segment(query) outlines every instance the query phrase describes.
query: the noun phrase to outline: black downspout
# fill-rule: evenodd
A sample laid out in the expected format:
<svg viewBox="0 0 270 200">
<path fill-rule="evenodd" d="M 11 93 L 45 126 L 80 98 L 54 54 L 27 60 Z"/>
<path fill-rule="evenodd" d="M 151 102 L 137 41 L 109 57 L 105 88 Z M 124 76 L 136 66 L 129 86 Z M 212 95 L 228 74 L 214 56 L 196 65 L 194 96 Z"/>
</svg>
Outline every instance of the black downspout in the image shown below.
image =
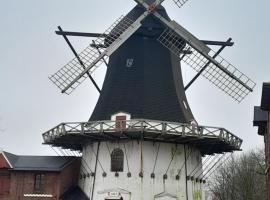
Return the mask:
<svg viewBox="0 0 270 200">
<path fill-rule="evenodd" d="M 94 191 L 95 187 L 96 173 L 97 168 L 98 158 L 99 154 L 100 142 L 98 142 L 97 152 L 96 155 L 96 159 L 94 173 L 94 178 L 92 188 L 91 200 L 93 200 Z"/>
<path fill-rule="evenodd" d="M 186 199 L 188 200 L 189 199 L 188 194 L 188 184 L 187 175 L 188 177 L 187 172 L 187 160 L 186 149 L 186 145 L 184 145 L 185 160 L 185 173 L 186 177 L 185 175 L 186 183 Z"/>
</svg>

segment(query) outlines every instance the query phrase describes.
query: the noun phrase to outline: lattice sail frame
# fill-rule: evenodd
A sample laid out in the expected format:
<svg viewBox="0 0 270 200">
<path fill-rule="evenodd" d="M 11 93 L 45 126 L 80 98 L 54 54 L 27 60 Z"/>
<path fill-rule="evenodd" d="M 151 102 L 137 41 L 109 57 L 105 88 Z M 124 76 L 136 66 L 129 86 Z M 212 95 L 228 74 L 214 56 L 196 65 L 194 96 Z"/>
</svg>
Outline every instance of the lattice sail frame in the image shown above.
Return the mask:
<svg viewBox="0 0 270 200">
<path fill-rule="evenodd" d="M 90 45 L 84 49 L 79 55 L 80 58 L 83 63 L 83 66 L 76 57 L 69 62 L 63 67 L 54 74 L 48 77 L 57 87 L 63 91 L 69 84 L 84 71 L 86 67 L 90 66 L 100 55 L 100 54 L 104 52 L 105 48 L 100 48 L 99 51 L 95 48 Z M 113 43 L 118 37 L 132 25 L 133 21 L 127 17 L 121 16 L 102 34 L 107 36 L 105 37 L 98 37 L 94 42 L 96 46 L 101 46 L 106 47 Z M 86 73 L 67 90 L 65 91 L 66 95 L 72 93 L 87 77 L 88 79 L 88 74 Z M 104 61 L 108 56 L 105 55 L 104 59 L 100 59 L 93 67 L 88 70 L 89 74 L 93 73 Z"/>
<path fill-rule="evenodd" d="M 180 8 L 189 0 L 173 0 L 176 5 Z"/>
<path fill-rule="evenodd" d="M 211 61 L 210 63 L 203 72 L 202 75 L 207 79 L 232 98 L 238 102 L 241 102 L 251 91 L 247 88 L 253 89 L 257 85 L 251 79 L 241 72 L 231 64 L 223 58 L 221 56 L 217 56 L 215 59 L 220 65 L 224 67 L 225 71 L 227 71 L 236 78 L 232 78 L 228 73 L 226 73 L 222 70 L 213 63 Z M 158 41 L 167 48 L 173 53 L 177 56 L 181 58 L 182 60 L 196 71 L 198 72 L 211 60 L 209 60 L 199 52 L 195 49 L 186 43 L 176 32 L 170 29 L 167 29 L 159 36 Z M 216 54 L 212 49 L 208 55 L 212 57 Z M 183 55 L 183 53 L 188 51 L 192 52 L 191 54 L 187 54 Z M 243 86 L 244 83 L 247 87 Z"/>
</svg>

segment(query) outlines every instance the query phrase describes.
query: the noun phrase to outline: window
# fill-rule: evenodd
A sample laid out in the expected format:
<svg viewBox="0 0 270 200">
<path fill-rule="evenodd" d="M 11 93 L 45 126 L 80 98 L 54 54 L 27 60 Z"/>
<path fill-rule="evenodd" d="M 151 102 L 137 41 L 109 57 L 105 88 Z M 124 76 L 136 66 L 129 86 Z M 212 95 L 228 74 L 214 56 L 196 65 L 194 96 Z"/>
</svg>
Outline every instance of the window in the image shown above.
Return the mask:
<svg viewBox="0 0 270 200">
<path fill-rule="evenodd" d="M 8 195 L 10 192 L 10 174 L 0 174 L 0 195 Z"/>
<path fill-rule="evenodd" d="M 42 190 L 44 190 L 45 180 L 45 175 L 43 174 L 35 174 L 34 187 L 34 192 L 39 193 L 45 192 Z"/>
<path fill-rule="evenodd" d="M 124 158 L 124 154 L 122 150 L 118 148 L 116 149 L 114 149 L 111 154 L 111 171 L 114 172 L 122 172 L 123 170 Z"/>
<path fill-rule="evenodd" d="M 116 116 L 116 129 L 125 129 L 126 127 L 126 116 Z"/>
</svg>

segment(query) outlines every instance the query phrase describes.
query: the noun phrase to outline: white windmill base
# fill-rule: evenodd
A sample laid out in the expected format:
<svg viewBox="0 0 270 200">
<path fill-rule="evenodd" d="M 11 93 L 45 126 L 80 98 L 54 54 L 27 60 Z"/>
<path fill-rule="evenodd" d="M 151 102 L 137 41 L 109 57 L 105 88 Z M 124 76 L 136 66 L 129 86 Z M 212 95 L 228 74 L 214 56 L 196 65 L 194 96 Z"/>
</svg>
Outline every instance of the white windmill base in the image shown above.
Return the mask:
<svg viewBox="0 0 270 200">
<path fill-rule="evenodd" d="M 81 174 L 85 174 L 87 169 L 95 170 L 95 176 L 81 176 L 79 183 L 81 188 L 91 200 L 109 200 L 113 199 L 134 200 L 149 200 L 153 199 L 162 200 L 205 200 L 204 183 L 188 180 L 186 184 L 186 178 L 193 169 L 200 166 L 197 175 L 201 174 L 202 170 L 201 168 L 202 160 L 200 152 L 196 149 L 192 149 L 186 146 L 178 144 L 178 145 L 167 143 L 156 143 L 144 141 L 135 141 L 123 141 L 118 143 L 106 142 L 101 142 L 99 148 L 97 143 L 86 145 L 83 150 L 83 158 Z M 118 177 L 111 169 L 111 154 L 114 149 L 120 149 L 124 152 L 123 172 L 118 172 Z M 187 160 L 185 165 L 185 148 Z M 177 174 L 179 175 L 179 180 L 175 179 Z M 128 178 L 128 172 L 132 174 Z M 163 179 L 166 173 L 167 178 Z M 153 173 L 155 177 L 150 177 Z M 104 171 L 106 175 L 104 178 Z M 96 159 L 98 154 L 98 160 Z"/>
</svg>

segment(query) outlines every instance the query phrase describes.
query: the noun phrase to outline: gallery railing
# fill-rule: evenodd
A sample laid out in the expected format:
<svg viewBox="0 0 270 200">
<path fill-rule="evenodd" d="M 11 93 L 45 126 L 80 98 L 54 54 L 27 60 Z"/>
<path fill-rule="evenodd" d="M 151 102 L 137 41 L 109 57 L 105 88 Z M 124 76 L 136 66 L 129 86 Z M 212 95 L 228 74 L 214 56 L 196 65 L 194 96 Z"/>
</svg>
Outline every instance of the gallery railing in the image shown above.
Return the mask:
<svg viewBox="0 0 270 200">
<path fill-rule="evenodd" d="M 111 134 L 116 133 L 147 133 L 166 134 L 184 137 L 211 138 L 216 138 L 225 142 L 239 149 L 240 149 L 243 140 L 236 136 L 227 130 L 223 128 L 206 126 L 202 126 L 194 124 L 190 124 L 169 122 L 152 120 L 140 119 L 130 119 L 132 120 L 110 121 L 105 121 L 83 122 L 62 123 L 52 129 L 48 131 L 43 134 L 43 138 L 45 143 L 51 143 L 55 139 L 67 134 L 78 135 L 102 134 L 109 133 Z"/>
</svg>

